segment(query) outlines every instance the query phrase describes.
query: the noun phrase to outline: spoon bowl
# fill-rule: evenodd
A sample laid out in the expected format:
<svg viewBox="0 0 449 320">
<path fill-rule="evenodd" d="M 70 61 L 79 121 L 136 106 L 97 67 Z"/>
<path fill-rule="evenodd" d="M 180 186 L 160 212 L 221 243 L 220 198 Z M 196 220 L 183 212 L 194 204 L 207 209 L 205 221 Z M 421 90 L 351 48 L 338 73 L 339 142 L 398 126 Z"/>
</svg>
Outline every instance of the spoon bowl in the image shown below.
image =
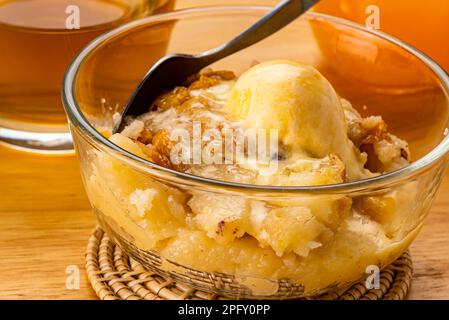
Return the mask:
<svg viewBox="0 0 449 320">
<path fill-rule="evenodd" d="M 139 85 L 121 114 L 120 120 L 115 127 L 113 132 L 119 132 L 124 129 L 126 116 L 135 116 L 147 112 L 151 107 L 152 102 L 163 92 L 183 83 L 191 75 L 197 73 L 205 67 L 215 62 L 252 45 L 266 38 L 286 26 L 317 3 L 320 0 L 284 0 L 271 11 L 264 16 L 248 29 L 226 44 L 214 49 L 194 55 L 180 54 L 173 54 L 162 57 L 149 71 Z"/>
</svg>

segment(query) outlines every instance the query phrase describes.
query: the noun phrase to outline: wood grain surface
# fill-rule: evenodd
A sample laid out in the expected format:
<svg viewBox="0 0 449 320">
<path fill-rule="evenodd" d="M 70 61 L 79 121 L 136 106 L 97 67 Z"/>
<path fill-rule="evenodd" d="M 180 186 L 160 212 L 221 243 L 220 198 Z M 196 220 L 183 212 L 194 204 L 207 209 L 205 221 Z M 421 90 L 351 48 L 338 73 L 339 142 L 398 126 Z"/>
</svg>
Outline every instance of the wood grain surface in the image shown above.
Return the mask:
<svg viewBox="0 0 449 320">
<path fill-rule="evenodd" d="M 34 155 L 16 151 L 0 146 L 0 299 L 97 299 L 95 294 L 90 287 L 84 269 L 84 256 L 87 240 L 95 222 L 81 182 L 76 156 L 61 156 L 55 157 Z M 415 274 L 410 299 L 449 299 L 449 180 L 446 176 L 422 232 L 412 246 L 411 251 L 415 268 Z M 249 1 L 237 0 L 224 1 L 204 0 L 178 0 L 177 8 L 197 5 L 230 3 L 271 4 L 278 2 L 270 0 Z M 66 289 L 67 269 L 80 268 L 80 289 Z"/>
</svg>

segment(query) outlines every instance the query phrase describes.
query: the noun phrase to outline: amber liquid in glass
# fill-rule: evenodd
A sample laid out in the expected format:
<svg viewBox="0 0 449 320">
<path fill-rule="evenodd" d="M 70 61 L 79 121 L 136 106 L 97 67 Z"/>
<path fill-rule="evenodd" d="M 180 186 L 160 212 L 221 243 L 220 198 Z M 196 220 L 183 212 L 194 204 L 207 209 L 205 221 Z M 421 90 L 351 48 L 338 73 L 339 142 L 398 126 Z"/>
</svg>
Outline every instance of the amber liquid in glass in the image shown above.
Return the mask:
<svg viewBox="0 0 449 320">
<path fill-rule="evenodd" d="M 371 13 L 370 6 L 377 6 L 379 15 L 380 30 L 391 34 L 421 50 L 435 60 L 444 68 L 449 72 L 449 44 L 447 32 L 449 29 L 449 1 L 443 0 L 428 0 L 424 2 L 420 0 L 323 0 L 315 8 L 316 11 L 342 17 L 356 22 L 361 24 L 365 24 L 368 16 Z"/>
<path fill-rule="evenodd" d="M 156 5 L 155 1 L 143 0 L 0 0 L 0 126 L 10 127 L 15 129 L 22 126 L 26 131 L 29 127 L 38 126 L 46 127 L 41 131 L 48 131 L 48 127 L 59 127 L 65 124 L 66 120 L 61 101 L 61 87 L 64 73 L 69 64 L 82 47 L 101 34 L 121 24 L 144 15 Z M 79 9 L 80 29 L 68 29 L 67 20 L 74 11 L 66 11 L 68 6 L 76 5 Z"/>
</svg>

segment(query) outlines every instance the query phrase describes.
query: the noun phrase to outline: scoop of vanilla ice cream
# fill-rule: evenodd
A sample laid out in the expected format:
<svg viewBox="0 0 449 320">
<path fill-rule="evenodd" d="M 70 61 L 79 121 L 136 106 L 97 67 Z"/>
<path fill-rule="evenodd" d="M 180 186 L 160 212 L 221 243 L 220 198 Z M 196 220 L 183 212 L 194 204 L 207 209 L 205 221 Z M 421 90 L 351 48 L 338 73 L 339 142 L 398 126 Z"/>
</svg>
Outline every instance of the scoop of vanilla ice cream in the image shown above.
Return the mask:
<svg viewBox="0 0 449 320">
<path fill-rule="evenodd" d="M 313 67 L 289 61 L 277 60 L 259 64 L 246 71 L 238 80 L 232 90 L 226 108 L 232 117 L 241 121 L 249 128 L 270 130 L 277 129 L 279 141 L 292 157 L 303 156 L 317 158 L 322 158 L 330 154 L 335 154 L 345 163 L 348 180 L 358 180 L 366 177 L 369 173 L 364 167 L 365 160 L 348 137 L 344 113 L 340 99 L 329 82 Z"/>
</svg>

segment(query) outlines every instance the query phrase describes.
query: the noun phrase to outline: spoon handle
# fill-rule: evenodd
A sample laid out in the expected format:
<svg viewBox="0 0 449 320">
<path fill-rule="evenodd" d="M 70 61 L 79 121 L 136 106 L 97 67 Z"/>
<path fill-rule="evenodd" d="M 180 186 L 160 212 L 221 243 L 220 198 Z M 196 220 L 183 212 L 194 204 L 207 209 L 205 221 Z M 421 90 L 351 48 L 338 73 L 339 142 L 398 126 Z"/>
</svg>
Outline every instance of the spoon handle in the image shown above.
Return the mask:
<svg viewBox="0 0 449 320">
<path fill-rule="evenodd" d="M 200 56 L 205 59 L 208 64 L 212 63 L 252 45 L 266 38 L 287 25 L 318 2 L 321 0 L 284 0 L 274 8 L 274 9 L 264 16 L 252 26 L 248 29 L 226 44 L 217 48 L 205 52 Z"/>
</svg>

